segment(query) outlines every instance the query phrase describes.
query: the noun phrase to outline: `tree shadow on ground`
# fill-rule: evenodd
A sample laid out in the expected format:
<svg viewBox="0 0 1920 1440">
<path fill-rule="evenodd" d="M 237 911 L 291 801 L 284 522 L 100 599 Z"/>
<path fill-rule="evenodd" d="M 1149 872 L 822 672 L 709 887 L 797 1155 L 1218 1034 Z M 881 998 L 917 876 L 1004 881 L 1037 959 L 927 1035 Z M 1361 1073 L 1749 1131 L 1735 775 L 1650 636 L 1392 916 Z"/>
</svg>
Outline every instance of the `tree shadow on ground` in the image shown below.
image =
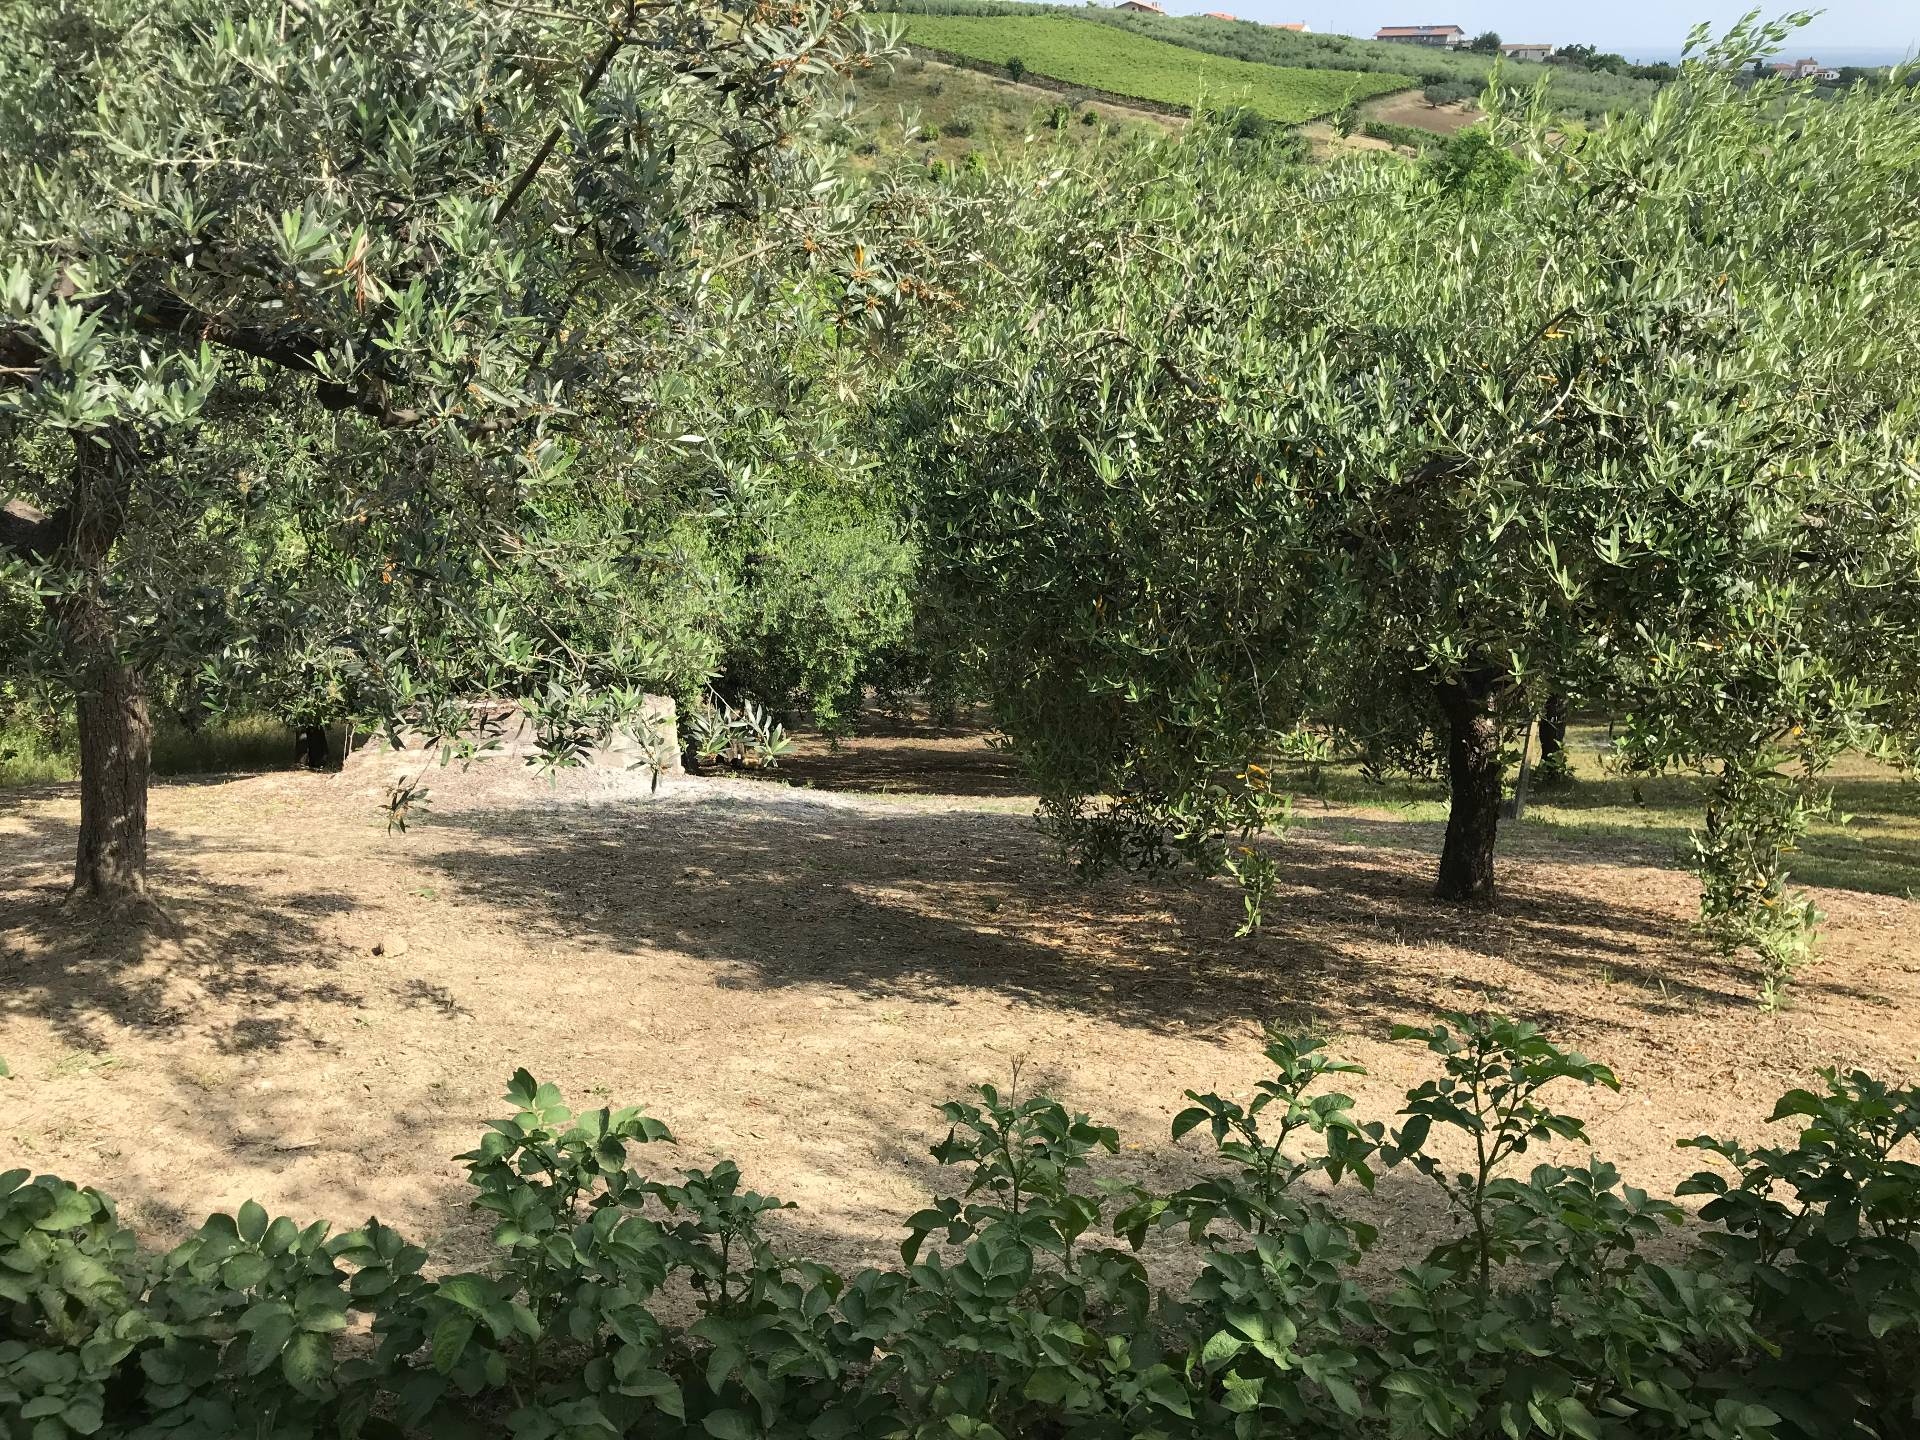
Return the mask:
<svg viewBox="0 0 1920 1440">
<path fill-rule="evenodd" d="M 938 771 L 930 768 L 927 748 L 914 737 L 888 738 L 864 738 L 858 748 L 819 746 L 781 762 L 779 782 L 823 791 L 882 795 L 899 794 L 1013 798 L 1031 797 L 1033 787 L 1017 761 L 1009 752 L 984 746 L 940 750 Z"/>
<path fill-rule="evenodd" d="M 662 949 L 723 964 L 717 984 L 749 988 L 823 984 L 916 1000 L 953 988 L 989 989 L 1022 1004 L 1077 1009 L 1146 1029 L 1205 1027 L 1255 1018 L 1324 1017 L 1371 1027 L 1435 1009 L 1436 996 L 1458 991 L 1457 961 L 1498 962 L 1478 983 L 1489 999 L 1543 1023 L 1566 1018 L 1547 995 L 1571 1002 L 1583 982 L 1606 983 L 1654 1008 L 1748 1009 L 1755 988 L 1751 974 L 1694 943 L 1670 914 L 1626 897 L 1567 891 L 1539 866 L 1509 864 L 1501 904 L 1482 913 L 1432 903 L 1427 860 L 1296 835 L 1275 848 L 1282 876 L 1261 935 L 1238 941 L 1239 904 L 1229 886 L 1186 878 L 1077 880 L 1023 816 L 966 811 L 876 813 L 769 786 L 758 805 L 732 796 L 623 811 L 570 813 L 564 820 L 490 812 L 443 816 L 438 823 L 486 835 L 489 844 L 444 844 L 430 859 L 465 894 L 511 899 L 533 925 L 619 949 Z"/>
<path fill-rule="evenodd" d="M 1537 796 L 1521 821 L 1502 820 L 1499 831 L 1501 865 L 1517 859 L 1570 860 L 1604 866 L 1685 868 L 1693 851 L 1693 837 L 1703 825 L 1704 806 L 1665 801 L 1638 805 L 1626 797 L 1626 781 L 1582 781 L 1574 788 Z M 1836 786 L 1836 805 L 1850 816 L 1846 826 L 1821 824 L 1800 842 L 1790 868 L 1792 883 L 1910 899 L 1920 887 L 1920 821 L 1915 818 L 1916 788 L 1905 783 L 1849 780 Z M 1351 843 L 1424 854 L 1432 864 L 1440 853 L 1445 820 L 1393 813 L 1395 801 L 1296 795 L 1293 810 L 1297 829 Z"/>
<path fill-rule="evenodd" d="M 1074 877 L 1022 813 L 840 798 L 779 787 L 689 784 L 657 803 L 442 810 L 394 852 L 413 877 L 443 876 L 447 898 L 514 932 L 499 952 L 466 953 L 420 971 L 341 962 L 317 925 L 362 900 L 300 883 L 278 885 L 268 906 L 245 884 L 213 884 L 199 868 L 215 855 L 265 856 L 284 873 L 311 856 L 298 831 L 156 832 L 157 882 L 190 936 L 89 933 L 58 911 L 71 831 L 56 822 L 7 837 L 3 854 L 34 857 L 0 932 L 17 938 L 0 977 L 0 1018 L 39 1014 L 76 1048 L 97 1048 L 95 1023 L 167 1030 L 208 986 L 245 1013 L 211 1033 L 226 1078 L 195 1075 L 207 1056 L 184 1043 L 153 1047 L 143 1084 L 202 1157 L 200 1170 L 125 1167 L 113 1186 L 162 1218 L 188 1194 L 229 1207 L 242 1197 L 215 1188 L 278 1182 L 280 1209 L 353 1220 L 386 1168 L 419 1163 L 381 1191 L 384 1216 L 465 1264 L 488 1251 L 449 1156 L 470 1145 L 512 1063 L 572 1072 L 577 1086 L 620 1077 L 614 1094 L 572 1092 L 576 1105 L 648 1101 L 649 1068 L 685 1067 L 713 1102 L 705 1134 L 659 1104 L 687 1145 L 652 1165 L 704 1164 L 745 1143 L 721 1130 L 752 1104 L 750 1067 L 729 1068 L 727 1019 L 801 987 L 918 1004 L 914 1041 L 930 1046 L 951 1025 L 993 1034 L 1001 996 L 1043 1056 L 1031 1080 L 1070 1088 L 1104 1040 L 1080 1046 L 1072 1026 L 1087 1016 L 1149 1037 L 1127 1054 L 1124 1104 L 1102 1115 L 1159 1153 L 1120 1160 L 1122 1174 L 1167 1188 L 1194 1162 L 1141 1117 L 1205 1073 L 1152 1069 L 1184 1031 L 1242 1047 L 1252 1019 L 1378 1040 L 1389 1023 L 1485 1003 L 1592 1047 L 1594 1032 L 1632 1032 L 1678 1013 L 1724 1035 L 1753 1015 L 1754 976 L 1693 944 L 1684 930 L 1692 894 L 1687 876 L 1520 860 L 1507 866 L 1500 906 L 1468 914 L 1430 902 L 1431 856 L 1300 834 L 1275 846 L 1283 877 L 1263 936 L 1234 940 L 1240 904 L 1227 885 L 1115 877 L 1088 886 Z M 919 1196 L 935 1182 L 923 1147 L 938 1135 L 918 1096 L 961 1091 L 988 1046 L 935 1055 L 926 1073 L 821 1081 L 820 1058 L 861 1052 L 882 1007 L 846 1006 L 844 1022 L 764 1028 L 737 1045 L 805 1094 L 750 1123 L 805 1133 L 812 1198 L 792 1170 L 744 1159 L 754 1184 L 801 1200 L 792 1233 L 836 1262 L 885 1250 L 912 1204 L 874 1181 L 876 1157 Z M 659 978 L 674 968 L 747 1001 L 707 1013 L 698 1037 L 616 1028 L 676 993 Z M 309 1050 L 297 1020 L 361 1005 L 412 1019 Z M 404 1047 L 431 1057 L 404 1085 L 384 1082 L 380 1069 Z M 505 1004 L 487 982 L 508 963 L 526 966 Z M 98 1131 L 133 1149 L 129 1122 L 111 1118 Z M 1385 1186 L 1384 1219 L 1413 1200 Z M 665 1014 L 657 1031 L 687 1030 L 684 1014 Z M 783 1051 L 797 1031 L 818 1043 Z"/>
<path fill-rule="evenodd" d="M 0 1018 L 36 1015 L 78 1053 L 100 1049 L 113 1026 L 158 1031 L 176 1030 L 210 1004 L 245 1010 L 215 1026 L 208 1040 L 216 1053 L 230 1055 L 280 1047 L 300 1037 L 303 1006 L 361 1004 L 361 996 L 335 974 L 338 958 L 320 940 L 311 917 L 352 909 L 346 896 L 315 889 L 269 909 L 247 884 L 209 880 L 194 864 L 203 841 L 156 828 L 149 837 L 155 857 L 151 898 L 115 908 L 92 909 L 68 904 L 65 866 L 30 864 L 11 891 L 8 909 L 0 924 Z M 58 854 L 71 829 L 49 818 L 28 817 L 22 851 Z"/>
</svg>

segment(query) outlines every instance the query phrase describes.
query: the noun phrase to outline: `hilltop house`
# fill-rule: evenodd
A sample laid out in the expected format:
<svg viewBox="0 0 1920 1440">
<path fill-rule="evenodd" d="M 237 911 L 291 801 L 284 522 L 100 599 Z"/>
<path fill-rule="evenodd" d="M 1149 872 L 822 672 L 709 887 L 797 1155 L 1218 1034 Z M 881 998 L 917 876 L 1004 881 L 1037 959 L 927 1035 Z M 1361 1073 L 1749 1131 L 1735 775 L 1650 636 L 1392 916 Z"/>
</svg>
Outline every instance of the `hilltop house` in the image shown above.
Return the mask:
<svg viewBox="0 0 1920 1440">
<path fill-rule="evenodd" d="M 1267 22 L 1266 28 L 1274 28 L 1297 33 L 1309 33 L 1309 26 L 1304 22 Z"/>
<path fill-rule="evenodd" d="M 1543 62 L 1550 58 L 1554 52 L 1554 46 L 1548 43 L 1534 42 L 1519 42 L 1515 43 L 1503 43 L 1500 47 L 1502 54 L 1512 60 Z"/>
<path fill-rule="evenodd" d="M 1455 25 L 1414 25 L 1410 26 L 1386 26 L 1376 31 L 1374 38 L 1378 40 L 1395 41 L 1445 48 L 1452 48 L 1467 45 L 1469 38 L 1465 31 Z"/>
<path fill-rule="evenodd" d="M 1238 17 L 1226 12 L 1218 11 L 1202 12 L 1202 18 L 1207 18 L 1229 22 L 1236 21 Z"/>
<path fill-rule="evenodd" d="M 1122 0 L 1116 8 L 1120 10 L 1165 16 L 1165 12 L 1161 5 L 1151 0 Z"/>
<path fill-rule="evenodd" d="M 1773 63 L 1772 68 L 1777 75 L 1790 80 L 1812 79 L 1829 80 L 1839 80 L 1839 72 L 1811 58 L 1805 58 L 1789 63 Z"/>
</svg>

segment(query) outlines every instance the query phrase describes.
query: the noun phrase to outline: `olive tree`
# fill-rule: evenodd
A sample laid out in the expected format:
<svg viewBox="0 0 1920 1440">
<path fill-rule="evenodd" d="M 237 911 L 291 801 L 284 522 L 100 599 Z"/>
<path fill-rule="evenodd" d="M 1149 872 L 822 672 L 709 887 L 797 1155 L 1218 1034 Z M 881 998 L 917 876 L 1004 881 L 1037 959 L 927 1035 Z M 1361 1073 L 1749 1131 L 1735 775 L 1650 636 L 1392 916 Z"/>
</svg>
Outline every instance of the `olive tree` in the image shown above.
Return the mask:
<svg viewBox="0 0 1920 1440">
<path fill-rule="evenodd" d="M 311 642 L 314 614 L 337 621 L 327 655 L 294 655 L 280 675 L 351 661 L 363 699 L 391 716 L 450 704 L 460 687 L 506 670 L 526 689 L 610 695 L 648 671 L 643 645 L 615 636 L 589 654 L 552 623 L 563 568 L 617 582 L 622 546 L 577 531 L 565 565 L 526 536 L 549 520 L 597 511 L 615 523 L 645 503 L 616 466 L 584 467 L 677 442 L 649 427 L 648 378 L 718 345 L 752 297 L 770 252 L 801 243 L 834 302 L 862 315 L 877 266 L 838 260 L 851 212 L 801 143 L 815 82 L 863 65 L 866 42 L 841 0 L 768 7 L 745 0 L 241 0 L 66 0 L 9 6 L 0 57 L 0 467 L 0 566 L 14 597 L 32 595 L 47 618 L 36 662 L 75 696 L 82 772 L 76 892 L 115 897 L 142 889 L 151 691 L 280 641 Z"/>
<path fill-rule="evenodd" d="M 1893 743 L 1912 717 L 1911 656 L 1920 642 L 1920 496 L 1914 454 L 1920 294 L 1911 257 L 1920 204 L 1912 179 L 1920 116 L 1911 94 L 1858 90 L 1831 102 L 1803 89 L 1735 84 L 1735 72 L 1783 32 L 1742 26 L 1691 65 L 1644 113 L 1578 138 L 1560 134 L 1537 105 L 1510 98 L 1494 133 L 1522 162 L 1497 189 L 1449 186 L 1445 170 L 1364 158 L 1319 172 L 1263 168 L 1257 153 L 1199 135 L 1110 166 L 1019 178 L 997 192 L 1007 239 L 961 340 L 933 357 L 901 411 L 926 494 L 929 546 L 947 605 L 973 618 L 977 663 L 1013 740 L 1037 768 L 1051 822 L 1088 859 L 1156 859 L 1176 850 L 1235 865 L 1227 840 L 1274 817 L 1270 762 L 1335 733 L 1378 755 L 1408 754 L 1434 736 L 1452 791 L 1436 894 L 1454 902 L 1491 900 L 1506 737 L 1553 696 L 1627 709 L 1642 762 L 1748 765 L 1787 749 L 1812 768 L 1839 743 Z"/>
</svg>

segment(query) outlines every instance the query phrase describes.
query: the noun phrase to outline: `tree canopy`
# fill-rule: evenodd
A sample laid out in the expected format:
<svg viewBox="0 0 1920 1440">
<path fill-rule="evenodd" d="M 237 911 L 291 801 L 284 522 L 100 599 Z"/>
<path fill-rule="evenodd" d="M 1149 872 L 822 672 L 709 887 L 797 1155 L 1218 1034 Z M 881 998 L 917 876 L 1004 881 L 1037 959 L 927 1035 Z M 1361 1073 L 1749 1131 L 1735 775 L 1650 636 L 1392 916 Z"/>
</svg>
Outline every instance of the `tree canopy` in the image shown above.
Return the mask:
<svg viewBox="0 0 1920 1440">
<path fill-rule="evenodd" d="M 930 547 L 949 602 L 977 623 L 976 663 L 1016 744 L 1034 765 L 1059 835 L 1095 864 L 1188 854 L 1261 881 L 1265 860 L 1228 845 L 1276 813 L 1274 762 L 1332 741 L 1389 764 L 1445 765 L 1454 799 L 1438 890 L 1447 899 L 1489 898 L 1505 739 L 1554 692 L 1627 712 L 1640 763 L 1816 770 L 1837 743 L 1903 746 L 1915 730 L 1906 657 L 1920 645 L 1920 482 L 1913 445 L 1920 290 L 1909 257 L 1919 215 L 1920 106 L 1890 91 L 1823 100 L 1802 89 L 1738 86 L 1733 73 L 1776 32 L 1739 29 L 1650 107 L 1592 135 L 1566 136 L 1517 96 L 1493 122 L 1512 169 L 1358 161 L 1321 171 L 1271 170 L 1249 148 L 1209 138 L 1003 187 L 1005 250 L 965 342 L 931 359 L 941 383 L 902 409 L 929 492 Z M 1766 872 L 1739 907 L 1781 909 L 1780 831 L 1768 831 Z M 1729 789 L 1716 845 L 1768 829 Z"/>
<path fill-rule="evenodd" d="M 209 705 L 243 682 L 446 730 L 457 726 L 463 692 L 500 683 L 582 701 L 546 711 L 609 724 L 638 684 L 685 685 L 714 649 L 649 609 L 690 568 L 683 519 L 714 510 L 714 484 L 680 425 L 720 396 L 663 379 L 676 369 L 739 374 L 718 359 L 737 336 L 780 345 L 740 321 L 771 294 L 788 301 L 785 317 L 821 339 L 870 321 L 892 289 L 886 269 L 850 245 L 862 216 L 804 142 L 817 83 L 867 64 L 866 40 L 838 0 L 772 8 L 737 0 L 537 6 L 445 0 L 264 0 L 249 5 L 78 0 L 16 7 L 0 68 L 0 443 L 8 484 L 0 553 L 10 591 L 45 607 L 37 662 L 78 700 L 84 787 L 78 887 L 112 893 L 140 885 L 149 695 L 184 688 Z"/>
</svg>

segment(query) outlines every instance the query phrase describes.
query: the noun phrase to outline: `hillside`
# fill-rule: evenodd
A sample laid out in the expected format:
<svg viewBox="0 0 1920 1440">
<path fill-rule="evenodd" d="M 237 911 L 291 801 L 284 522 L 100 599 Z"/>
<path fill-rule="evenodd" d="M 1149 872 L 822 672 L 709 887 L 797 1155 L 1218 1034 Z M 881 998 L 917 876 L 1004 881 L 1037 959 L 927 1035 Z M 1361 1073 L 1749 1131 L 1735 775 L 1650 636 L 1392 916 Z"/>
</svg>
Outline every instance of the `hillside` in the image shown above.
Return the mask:
<svg viewBox="0 0 1920 1440">
<path fill-rule="evenodd" d="M 930 163 L 937 160 L 956 166 L 1003 146 L 1032 144 L 1074 149 L 1138 131 L 1162 132 L 1180 127 L 1185 121 L 1164 113 L 1105 102 L 1068 105 L 1059 91 L 911 55 L 865 74 L 849 90 L 850 109 L 844 139 L 862 159 L 906 153 Z"/>
<path fill-rule="evenodd" d="M 1266 119 L 1287 124 L 1303 122 L 1339 109 L 1344 104 L 1412 86 L 1414 78 L 1404 73 L 1279 66 L 1209 53 L 1088 19 L 1064 14 L 945 15 L 903 14 L 907 44 L 981 63 L 1004 66 L 1015 60 L 1026 73 L 1071 85 L 1185 109 L 1200 103 L 1219 110 L 1243 106 Z"/>
<path fill-rule="evenodd" d="M 887 0 L 886 7 L 902 13 L 911 26 L 926 20 L 1008 21 L 1022 24 L 1048 17 L 1102 25 L 1131 36 L 1248 64 L 1345 76 L 1364 75 L 1354 94 L 1362 98 L 1404 88 L 1446 84 L 1484 87 L 1493 69 L 1493 57 L 1336 35 L 1291 32 L 1249 21 L 1226 22 L 1201 16 L 1158 16 L 1122 11 L 1103 5 L 1068 8 L 1020 3 L 1016 0 Z M 1545 81 L 1549 105 L 1562 115 L 1592 123 L 1613 112 L 1645 105 L 1659 87 L 1654 81 L 1567 66 L 1501 62 L 1505 83 L 1523 88 Z M 972 58 L 1001 64 L 1010 53 L 986 53 Z"/>
<path fill-rule="evenodd" d="M 1484 86 L 1494 66 L 1492 56 L 1339 36 L 1289 32 L 1247 21 L 1223 22 L 1202 17 L 1161 17 L 1101 8 L 1090 12 L 1100 22 L 1129 33 L 1244 61 L 1284 66 L 1331 68 L 1346 71 L 1412 73 L 1411 85 L 1456 83 Z M 1658 87 L 1655 82 L 1568 66 L 1502 62 L 1501 73 L 1506 84 L 1527 88 L 1545 79 L 1549 104 L 1558 113 L 1588 121 L 1600 120 L 1610 113 L 1646 104 Z"/>
</svg>

